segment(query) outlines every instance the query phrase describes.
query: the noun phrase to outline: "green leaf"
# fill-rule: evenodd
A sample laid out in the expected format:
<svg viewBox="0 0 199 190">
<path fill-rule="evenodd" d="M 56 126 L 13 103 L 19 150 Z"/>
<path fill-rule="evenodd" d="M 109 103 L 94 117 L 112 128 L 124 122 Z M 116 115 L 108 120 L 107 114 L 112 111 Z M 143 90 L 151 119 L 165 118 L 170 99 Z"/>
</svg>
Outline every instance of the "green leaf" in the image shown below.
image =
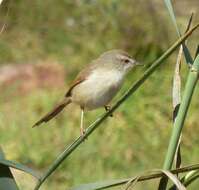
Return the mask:
<svg viewBox="0 0 199 190">
<path fill-rule="evenodd" d="M 199 53 L 199 46 L 198 44 L 196 50 L 195 55 L 195 59 Z"/>
<path fill-rule="evenodd" d="M 176 125 L 176 120 L 178 112 L 180 107 L 181 99 L 181 94 L 180 96 L 181 90 L 181 85 L 180 70 L 182 55 L 182 50 L 183 50 L 186 62 L 188 65 L 192 65 L 193 64 L 193 60 L 189 51 L 189 50 L 186 45 L 186 41 L 182 43 L 182 46 L 180 46 L 179 52 L 178 54 L 176 66 L 174 75 L 173 86 L 173 105 L 174 109 L 173 114 L 174 128 Z M 178 36 L 181 36 L 180 30 L 179 30 L 174 12 L 171 1 L 169 0 L 164 0 L 166 6 L 168 10 L 169 14 L 177 32 Z M 176 167 L 179 167 L 181 163 L 181 153 L 180 148 L 181 134 L 177 140 L 176 140 L 177 145 L 175 148 L 175 157 Z M 158 190 L 165 190 L 167 185 L 167 178 L 162 178 L 160 181 Z M 185 33 L 188 31 L 191 25 L 193 16 L 193 12 L 188 22 L 187 29 L 186 27 Z M 173 159 L 172 159 L 170 164 L 170 168 L 169 166 L 164 164 L 164 169 L 171 169 L 172 163 L 173 163 Z M 167 162 L 169 165 L 168 157 L 165 159 L 165 163 Z"/>
<path fill-rule="evenodd" d="M 181 182 L 175 175 L 168 171 L 164 170 L 161 171 L 166 175 L 168 176 L 166 177 L 170 177 L 169 178 L 176 186 L 179 190 L 186 190 L 185 186 L 181 183 Z"/>
<path fill-rule="evenodd" d="M 182 44 L 183 48 L 183 51 L 186 62 L 188 65 L 192 65 L 193 63 L 193 59 L 191 55 L 189 50 L 185 44 L 185 43 Z"/>
<path fill-rule="evenodd" d="M 174 12 L 173 7 L 170 0 L 164 0 L 165 3 L 171 18 L 176 30 L 179 37 L 181 36 L 180 31 L 177 24 L 176 19 Z"/>
<path fill-rule="evenodd" d="M 174 123 L 178 112 L 178 111 L 181 101 L 181 81 L 180 72 L 181 68 L 182 58 L 183 51 L 184 51 L 185 57 L 188 64 L 192 64 L 192 62 L 193 62 L 186 45 L 184 43 L 180 46 L 179 50 L 176 63 L 174 75 L 173 80 L 173 91 L 172 89 L 173 95 L 172 94 L 173 104 L 173 121 Z M 181 164 L 181 150 L 180 146 L 181 142 L 181 138 L 180 137 L 176 151 L 175 160 L 175 164 L 176 168 L 179 168 Z M 191 24 L 193 16 L 193 14 L 192 14 L 187 25 L 187 27 L 185 33 L 190 29 Z M 177 27 L 177 24 L 176 25 Z"/>
<path fill-rule="evenodd" d="M 169 142 L 169 146 L 167 152 L 164 164 L 164 169 L 169 169 L 173 166 L 172 165 L 176 150 L 181 134 L 187 114 L 192 98 L 193 93 L 195 89 L 198 80 L 199 70 L 199 54 L 194 61 L 194 62 L 191 68 L 190 69 L 189 73 L 185 87 L 184 93 L 177 117 L 176 116 L 176 121 L 173 128 L 171 137 Z M 167 182 L 166 178 L 164 178 L 160 181 L 159 188 L 159 189 L 163 190 L 166 189 L 167 183 Z"/>
<path fill-rule="evenodd" d="M 172 4 L 170 0 L 164 0 L 165 4 L 167 8 L 172 21 L 176 30 L 177 34 L 180 38 L 181 35 L 180 30 L 178 27 L 176 19 L 173 8 Z M 185 58 L 187 64 L 192 64 L 193 62 L 192 56 L 191 56 L 190 52 L 185 43 L 183 43 L 183 50 Z M 190 17 L 186 31 L 188 31 L 189 27 L 190 28 L 193 16 L 193 14 L 191 14 L 191 17 Z"/>
<path fill-rule="evenodd" d="M 3 159 L 0 159 L 0 164 L 6 166 L 22 171 L 29 174 L 38 179 L 40 178 L 40 176 L 37 172 L 26 166 L 19 163 L 18 163 L 11 161 Z"/>
<path fill-rule="evenodd" d="M 199 178 L 199 170 L 196 170 L 188 172 L 185 176 L 183 176 L 180 180 L 184 185 L 186 188 L 188 186 L 195 181 L 195 180 Z M 176 190 L 176 186 L 174 185 L 173 185 L 168 189 L 171 190 Z"/>
<path fill-rule="evenodd" d="M 191 175 L 187 176 L 186 174 L 185 179 L 183 182 L 183 183 L 186 187 L 190 185 L 192 183 L 197 179 L 199 178 L 199 170 L 195 171 L 193 171 L 192 170 Z"/>
<path fill-rule="evenodd" d="M 19 190 L 19 189 L 11 172 L 9 167 L 5 165 L 0 164 L 0 190 Z M 3 159 L 4 157 L 4 155 L 0 147 L 0 159 Z"/>
</svg>

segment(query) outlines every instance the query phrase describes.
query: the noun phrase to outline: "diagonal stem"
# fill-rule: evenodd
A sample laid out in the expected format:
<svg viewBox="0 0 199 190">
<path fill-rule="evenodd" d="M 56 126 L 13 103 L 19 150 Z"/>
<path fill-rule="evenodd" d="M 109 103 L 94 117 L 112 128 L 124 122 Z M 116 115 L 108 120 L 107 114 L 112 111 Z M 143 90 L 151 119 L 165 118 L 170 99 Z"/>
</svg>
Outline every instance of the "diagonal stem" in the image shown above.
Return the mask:
<svg viewBox="0 0 199 190">
<path fill-rule="evenodd" d="M 101 123 L 111 115 L 119 106 L 137 90 L 146 80 L 163 62 L 165 60 L 175 51 L 177 47 L 189 37 L 195 29 L 199 27 L 199 24 L 197 24 L 187 32 L 172 45 L 169 49 L 152 64 L 150 68 L 146 70 L 146 71 L 130 88 L 118 101 L 111 109 L 100 117 L 93 123 L 88 127 L 84 135 L 79 137 L 61 153 L 51 165 L 38 182 L 35 187 L 35 190 L 38 190 L 42 184 L 55 170 L 78 146 L 97 128 L 99 127 Z"/>
</svg>

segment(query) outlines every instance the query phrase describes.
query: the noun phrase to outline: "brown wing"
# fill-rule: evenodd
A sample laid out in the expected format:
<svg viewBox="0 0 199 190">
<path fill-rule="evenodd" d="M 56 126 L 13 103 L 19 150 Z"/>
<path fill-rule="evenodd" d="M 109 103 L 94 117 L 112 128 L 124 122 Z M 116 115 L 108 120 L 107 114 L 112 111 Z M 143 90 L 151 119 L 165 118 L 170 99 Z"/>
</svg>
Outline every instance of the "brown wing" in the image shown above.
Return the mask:
<svg viewBox="0 0 199 190">
<path fill-rule="evenodd" d="M 94 63 L 93 65 L 93 63 L 91 64 L 81 71 L 77 76 L 70 86 L 69 89 L 65 95 L 65 97 L 70 97 L 72 93 L 73 88 L 87 79 L 89 74 L 96 68 L 97 64 Z"/>
</svg>

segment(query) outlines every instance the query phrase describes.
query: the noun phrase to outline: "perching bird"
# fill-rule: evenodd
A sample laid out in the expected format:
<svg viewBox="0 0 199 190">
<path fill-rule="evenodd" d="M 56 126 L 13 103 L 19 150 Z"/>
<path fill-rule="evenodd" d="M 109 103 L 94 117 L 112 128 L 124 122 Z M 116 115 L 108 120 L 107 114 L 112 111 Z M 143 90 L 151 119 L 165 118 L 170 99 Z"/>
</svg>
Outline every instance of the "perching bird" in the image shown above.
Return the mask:
<svg viewBox="0 0 199 190">
<path fill-rule="evenodd" d="M 80 106 L 81 110 L 81 122 L 80 127 L 81 135 L 85 134 L 84 133 L 83 120 L 84 114 L 84 110 L 93 110 L 103 106 L 107 111 L 108 104 L 116 94 L 119 90 L 123 84 L 124 78 L 128 71 L 138 64 L 135 60 L 130 57 L 127 53 L 121 50 L 111 50 L 106 52 L 101 55 L 89 65 L 84 69 L 80 72 L 69 88 L 62 101 L 56 106 L 48 113 L 37 122 L 35 123 L 33 127 L 38 126 L 44 122 L 47 122 L 53 118 L 65 108 L 69 103 L 74 103 Z"/>
</svg>

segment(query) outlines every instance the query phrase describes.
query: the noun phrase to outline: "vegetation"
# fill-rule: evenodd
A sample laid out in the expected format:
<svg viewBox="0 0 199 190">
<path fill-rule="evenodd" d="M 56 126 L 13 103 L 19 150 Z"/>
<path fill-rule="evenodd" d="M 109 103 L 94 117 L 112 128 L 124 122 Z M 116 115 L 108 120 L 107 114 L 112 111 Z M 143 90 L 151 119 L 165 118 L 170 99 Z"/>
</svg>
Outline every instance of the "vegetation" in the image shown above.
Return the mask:
<svg viewBox="0 0 199 190">
<path fill-rule="evenodd" d="M 128 87 L 134 81 L 145 71 L 152 61 L 156 59 L 176 38 L 176 34 L 171 25 L 164 5 L 156 1 L 152 3 L 144 0 L 139 4 L 135 1 L 75 1 L 61 1 L 57 3 L 51 0 L 26 2 L 19 0 L 14 2 L 4 1 L 0 12 L 2 20 L 8 23 L 5 31 L 1 34 L 0 43 L 0 50 L 1 64 L 13 63 L 17 64 L 49 60 L 55 60 L 64 65 L 67 73 L 65 84 L 69 84 L 80 68 L 105 50 L 113 48 L 125 49 L 138 60 L 146 64 L 146 66 L 130 73 L 124 87 L 114 101 L 115 102 Z M 143 86 L 114 113 L 114 117 L 107 120 L 104 127 L 98 130 L 91 136 L 83 144 L 71 157 L 67 159 L 50 179 L 44 184 L 43 189 L 64 189 L 77 184 L 108 179 L 132 176 L 145 170 L 162 167 L 171 131 L 172 112 L 171 93 L 172 88 L 171 84 L 176 56 L 173 56 L 160 68 L 156 74 L 151 76 Z M 36 129 L 31 128 L 32 124 L 55 103 L 65 93 L 65 89 L 40 89 L 25 96 L 18 96 L 10 98 L 9 92 L 1 92 L 0 103 L 0 133 L 1 131 L 0 142 L 8 159 L 17 161 L 44 172 L 60 152 L 79 135 L 79 125 L 80 113 L 78 107 L 70 106 L 55 120 L 46 125 Z M 183 134 L 182 145 L 182 165 L 188 165 L 192 163 L 197 163 L 199 151 L 198 147 L 199 143 L 198 136 L 197 120 L 199 103 L 194 97 Z M 25 174 L 14 172 L 21 189 L 30 189 L 35 183 L 34 179 L 30 178 Z M 105 110 L 100 110 L 85 114 L 87 126 Z M 152 189 L 154 183 L 145 182 L 136 187 L 139 189 Z M 187 74 L 187 65 L 182 64 L 182 79 L 184 84 Z M 186 27 L 187 18 L 179 11 L 182 27 Z M 199 184 L 198 180 L 189 187 L 196 190 Z M 194 47 L 197 32 L 189 41 Z M 185 8 L 180 4 L 175 7 Z M 7 12 L 9 6 L 8 17 L 5 16 Z M 193 3 L 196 1 L 190 1 L 189 6 Z M 195 95 L 199 92 L 198 86 Z"/>
</svg>

